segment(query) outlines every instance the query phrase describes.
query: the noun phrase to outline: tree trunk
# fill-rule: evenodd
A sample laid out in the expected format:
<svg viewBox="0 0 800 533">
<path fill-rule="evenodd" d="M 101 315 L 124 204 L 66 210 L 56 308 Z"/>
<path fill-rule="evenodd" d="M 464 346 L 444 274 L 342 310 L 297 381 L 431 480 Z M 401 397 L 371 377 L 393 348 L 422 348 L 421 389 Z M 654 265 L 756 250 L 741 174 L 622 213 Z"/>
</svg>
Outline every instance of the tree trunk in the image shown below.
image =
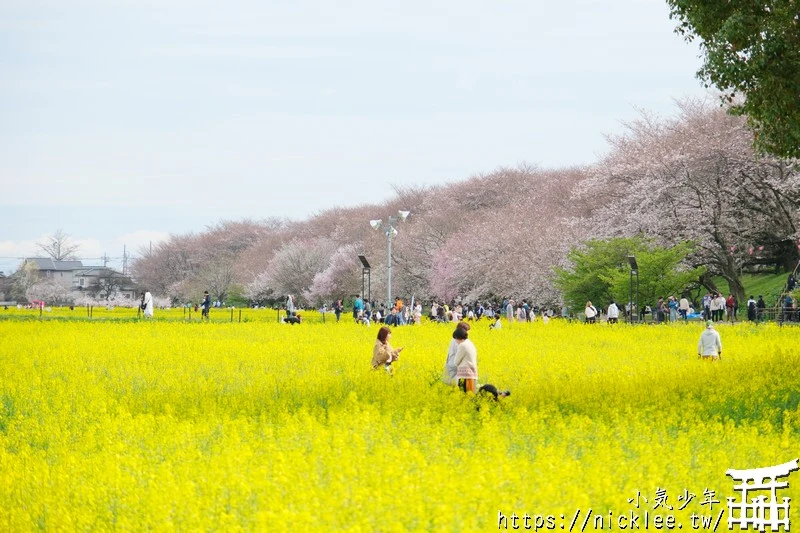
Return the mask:
<svg viewBox="0 0 800 533">
<path fill-rule="evenodd" d="M 702 286 L 706 287 L 709 291 L 714 292 L 720 292 L 713 280 L 711 276 L 706 272 L 700 277 L 699 281 Z"/>
<path fill-rule="evenodd" d="M 776 262 L 776 273 L 781 269 L 787 272 L 792 272 L 800 259 L 800 242 L 796 244 L 794 240 L 783 240 L 778 246 L 778 252 Z"/>
<path fill-rule="evenodd" d="M 741 304 L 746 301 L 744 292 L 744 288 L 741 279 L 738 268 L 733 257 L 729 255 L 726 261 L 721 265 L 722 269 L 721 276 L 728 282 L 730 293 L 734 295 L 737 301 Z"/>
</svg>

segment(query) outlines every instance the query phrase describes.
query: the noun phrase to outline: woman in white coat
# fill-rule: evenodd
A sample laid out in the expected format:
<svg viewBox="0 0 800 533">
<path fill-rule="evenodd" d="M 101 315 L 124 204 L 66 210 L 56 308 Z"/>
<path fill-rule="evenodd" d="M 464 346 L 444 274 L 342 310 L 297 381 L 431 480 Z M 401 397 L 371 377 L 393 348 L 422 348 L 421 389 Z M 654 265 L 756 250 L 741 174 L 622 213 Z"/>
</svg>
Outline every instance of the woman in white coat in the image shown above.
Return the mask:
<svg viewBox="0 0 800 533">
<path fill-rule="evenodd" d="M 594 324 L 596 322 L 597 312 L 596 308 L 593 306 L 591 301 L 588 301 L 586 305 L 585 310 L 586 323 Z"/>
<path fill-rule="evenodd" d="M 154 311 L 153 299 L 151 293 L 148 291 L 146 291 L 143 296 L 142 303 L 143 313 L 146 318 L 152 318 Z"/>
<path fill-rule="evenodd" d="M 456 373 L 455 377 L 458 381 L 459 387 L 462 391 L 472 393 L 476 392 L 476 385 L 478 377 L 477 368 L 477 351 L 475 346 L 468 338 L 468 333 L 464 328 L 457 327 L 453 334 L 453 338 L 457 344 L 457 349 L 454 362 L 456 369 Z"/>
</svg>

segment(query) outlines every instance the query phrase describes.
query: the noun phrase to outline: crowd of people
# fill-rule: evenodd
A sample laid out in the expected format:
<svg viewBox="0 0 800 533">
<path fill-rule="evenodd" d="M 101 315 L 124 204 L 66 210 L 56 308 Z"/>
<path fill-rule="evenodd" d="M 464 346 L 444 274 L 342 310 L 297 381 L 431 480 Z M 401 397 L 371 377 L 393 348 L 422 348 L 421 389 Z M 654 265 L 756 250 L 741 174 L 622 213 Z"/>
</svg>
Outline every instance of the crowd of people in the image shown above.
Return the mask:
<svg viewBox="0 0 800 533">
<path fill-rule="evenodd" d="M 491 329 L 502 327 L 501 318 L 509 322 L 533 322 L 539 320 L 546 322 L 554 318 L 581 319 L 590 324 L 603 320 L 611 324 L 630 319 L 653 322 L 657 324 L 693 320 L 706 320 L 735 322 L 741 320 L 739 300 L 732 293 L 726 297 L 718 292 L 709 292 L 696 304 L 685 295 L 680 298 L 673 296 L 661 297 L 652 305 L 643 305 L 640 317 L 636 311 L 636 305 L 629 303 L 623 306 L 612 300 L 604 307 L 597 307 L 590 301 L 586 302 L 582 315 L 573 313 L 564 305 L 558 313 L 553 307 L 531 305 L 524 299 L 519 302 L 507 297 L 500 302 L 476 302 L 472 303 L 456 302 L 446 303 L 432 302 L 425 313 L 422 303 L 418 301 L 406 306 L 401 298 L 396 298 L 391 308 L 380 302 L 370 302 L 360 297 L 355 297 L 352 311 L 354 321 L 368 325 L 375 323 L 390 326 L 419 324 L 424 316 L 433 322 L 445 323 L 472 322 L 488 319 Z M 761 294 L 757 299 L 751 295 L 745 305 L 746 319 L 752 321 L 764 321 L 767 317 L 767 304 Z M 776 318 L 787 321 L 799 321 L 797 303 L 788 293 L 780 304 L 780 313 Z M 341 318 L 344 308 L 341 300 L 337 300 L 332 307 L 338 322 Z"/>
<path fill-rule="evenodd" d="M 476 302 L 470 303 L 454 301 L 448 303 L 432 301 L 425 316 L 422 302 L 412 299 L 408 305 L 398 296 L 390 307 L 384 303 L 365 300 L 361 295 L 355 295 L 351 313 L 356 322 L 368 325 L 374 323 L 390 326 L 420 324 L 424 316 L 435 322 L 472 322 L 487 318 L 492 329 L 502 328 L 501 317 L 510 322 L 532 322 L 540 319 L 545 322 L 557 317 L 571 319 L 576 316 L 565 306 L 561 306 L 560 313 L 552 307 L 532 305 L 525 298 L 518 302 L 511 298 L 505 298 L 500 302 Z M 736 322 L 739 318 L 740 303 L 732 292 L 726 298 L 721 292 L 708 292 L 696 303 L 683 296 L 679 299 L 673 296 L 659 298 L 653 305 L 644 305 L 641 314 L 637 313 L 636 305 L 631 303 L 621 306 L 611 299 L 607 307 L 598 308 L 588 300 L 583 310 L 583 318 L 587 324 L 595 324 L 604 317 L 609 324 L 617 323 L 620 319 L 649 320 L 655 323 L 667 323 L 695 319 Z M 800 321 L 797 302 L 791 293 L 798 287 L 794 276 L 790 274 L 787 282 L 785 295 L 779 305 L 775 319 L 786 322 Z M 767 304 L 761 294 L 756 300 L 752 294 L 745 305 L 747 321 L 762 321 L 766 319 Z M 287 314 L 281 321 L 292 325 L 302 323 L 302 317 L 295 307 L 294 295 L 287 295 L 284 308 Z M 141 293 L 140 308 L 146 318 L 152 318 L 154 306 L 153 297 L 148 290 Z M 204 291 L 202 303 L 195 305 L 195 310 L 202 310 L 201 318 L 208 320 L 210 307 L 221 306 L 220 302 L 211 302 L 208 291 Z M 319 310 L 324 313 L 332 311 L 339 322 L 345 310 L 342 299 L 334 301 L 330 309 L 325 305 Z"/>
<path fill-rule="evenodd" d="M 643 306 L 641 318 L 636 316 L 635 305 L 628 304 L 622 309 L 612 300 L 606 310 L 596 308 L 591 301 L 587 301 L 584 311 L 585 322 L 591 324 L 596 323 L 604 313 L 608 324 L 617 323 L 622 313 L 627 319 L 632 311 L 635 320 L 650 321 L 657 324 L 663 324 L 694 319 L 717 322 L 727 321 L 732 323 L 742 319 L 739 312 L 740 308 L 739 300 L 731 293 L 727 298 L 720 293 L 709 293 L 703 296 L 698 307 L 684 296 L 679 299 L 673 296 L 659 298 L 653 306 L 647 305 Z M 781 321 L 791 322 L 800 320 L 798 314 L 797 303 L 791 294 L 787 293 L 780 302 L 774 317 Z M 745 304 L 746 320 L 760 322 L 767 319 L 767 305 L 762 295 L 756 299 L 752 294 Z"/>
<path fill-rule="evenodd" d="M 468 303 L 452 301 L 448 303 L 432 302 L 428 308 L 428 314 L 424 314 L 422 302 L 412 299 L 408 306 L 399 296 L 390 307 L 381 302 L 371 302 L 358 295 L 353 299 L 352 316 L 356 322 L 368 325 L 373 323 L 391 326 L 420 324 L 424 315 L 432 321 L 441 323 L 456 322 L 473 322 L 487 318 L 492 329 L 502 328 L 501 318 L 511 322 L 531 322 L 539 320 L 547 322 L 553 318 L 579 319 L 564 305 L 558 314 L 553 307 L 541 307 L 529 304 L 525 298 L 518 302 L 510 298 L 505 298 L 500 302 L 480 302 Z M 588 300 L 583 310 L 583 320 L 591 325 L 604 318 L 608 324 L 616 324 L 621 318 L 625 320 L 648 321 L 658 324 L 696 319 L 735 322 L 740 319 L 740 303 L 732 292 L 726 297 L 719 292 L 708 292 L 696 303 L 683 296 L 679 299 L 673 296 L 659 298 L 653 305 L 644 305 L 641 314 L 637 313 L 636 305 L 631 303 L 621 306 L 611 299 L 607 307 L 598 308 Z M 745 304 L 746 320 L 759 322 L 768 319 L 776 319 L 783 322 L 800 322 L 800 312 L 796 299 L 791 292 L 797 288 L 797 281 L 790 274 L 784 295 L 776 308 L 768 308 L 762 294 L 756 299 L 752 294 Z M 292 325 L 302 323 L 302 316 L 297 310 L 293 295 L 287 295 L 284 307 L 286 314 L 282 321 Z M 208 320 L 210 308 L 219 306 L 219 302 L 212 302 L 208 291 L 204 291 L 202 302 L 194 305 L 196 311 L 200 310 L 202 319 Z M 154 299 L 148 290 L 141 293 L 140 308 L 145 318 L 153 318 Z M 332 311 L 339 322 L 344 312 L 343 300 L 336 300 L 329 309 L 326 304 L 319 310 L 323 313 Z"/>
<path fill-rule="evenodd" d="M 488 319 L 493 327 L 500 327 L 500 317 L 512 322 L 533 322 L 539 317 L 546 322 L 556 316 L 568 317 L 566 308 L 562 308 L 562 314 L 558 316 L 552 308 L 533 306 L 525 300 L 518 302 L 512 299 L 505 299 L 500 303 L 484 303 L 479 301 L 472 303 L 451 302 L 451 304 L 432 302 L 428 308 L 428 314 L 424 313 L 422 302 L 412 300 L 407 306 L 399 296 L 390 307 L 381 302 L 370 302 L 356 295 L 352 309 L 353 319 L 366 325 L 377 323 L 392 326 L 420 324 L 424 316 L 435 322 L 443 323 L 467 321 L 471 322 L 480 320 L 484 318 Z M 341 318 L 344 308 L 341 300 L 337 300 L 331 306 L 338 322 Z"/>
</svg>

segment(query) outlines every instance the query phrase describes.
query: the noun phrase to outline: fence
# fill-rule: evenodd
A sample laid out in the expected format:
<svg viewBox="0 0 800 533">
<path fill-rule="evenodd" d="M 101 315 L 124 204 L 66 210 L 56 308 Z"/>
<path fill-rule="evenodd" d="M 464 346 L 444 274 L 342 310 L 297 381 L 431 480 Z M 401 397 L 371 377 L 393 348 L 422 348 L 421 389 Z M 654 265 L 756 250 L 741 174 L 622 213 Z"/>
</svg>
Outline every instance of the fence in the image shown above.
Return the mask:
<svg viewBox="0 0 800 533">
<path fill-rule="evenodd" d="M 0 319 L 15 319 L 68 320 L 111 320 L 115 321 L 138 320 L 145 320 L 140 307 L 111 307 L 86 305 L 81 307 L 26 307 L 8 306 L 0 307 Z M 255 308 L 210 308 L 208 321 L 216 323 L 267 322 L 281 322 L 286 316 L 286 310 L 267 308 L 254 309 Z M 198 322 L 207 320 L 202 317 L 201 309 L 195 310 L 189 307 L 178 307 L 166 309 L 155 309 L 153 320 L 164 321 Z M 315 310 L 300 310 L 301 323 L 324 323 L 337 320 L 332 312 L 323 313 Z"/>
</svg>

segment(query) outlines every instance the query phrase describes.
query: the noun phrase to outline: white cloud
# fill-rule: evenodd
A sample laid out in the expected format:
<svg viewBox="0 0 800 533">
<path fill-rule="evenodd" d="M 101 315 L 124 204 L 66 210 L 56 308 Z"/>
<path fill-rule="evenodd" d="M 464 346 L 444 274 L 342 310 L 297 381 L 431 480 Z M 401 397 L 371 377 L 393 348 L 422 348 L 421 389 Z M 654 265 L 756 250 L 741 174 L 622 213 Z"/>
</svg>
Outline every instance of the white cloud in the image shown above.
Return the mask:
<svg viewBox="0 0 800 533">
<path fill-rule="evenodd" d="M 36 249 L 35 240 L 21 240 L 17 241 L 9 240 L 5 241 L 0 241 L 0 255 L 4 258 L 11 258 L 15 259 L 33 255 Z"/>
</svg>

